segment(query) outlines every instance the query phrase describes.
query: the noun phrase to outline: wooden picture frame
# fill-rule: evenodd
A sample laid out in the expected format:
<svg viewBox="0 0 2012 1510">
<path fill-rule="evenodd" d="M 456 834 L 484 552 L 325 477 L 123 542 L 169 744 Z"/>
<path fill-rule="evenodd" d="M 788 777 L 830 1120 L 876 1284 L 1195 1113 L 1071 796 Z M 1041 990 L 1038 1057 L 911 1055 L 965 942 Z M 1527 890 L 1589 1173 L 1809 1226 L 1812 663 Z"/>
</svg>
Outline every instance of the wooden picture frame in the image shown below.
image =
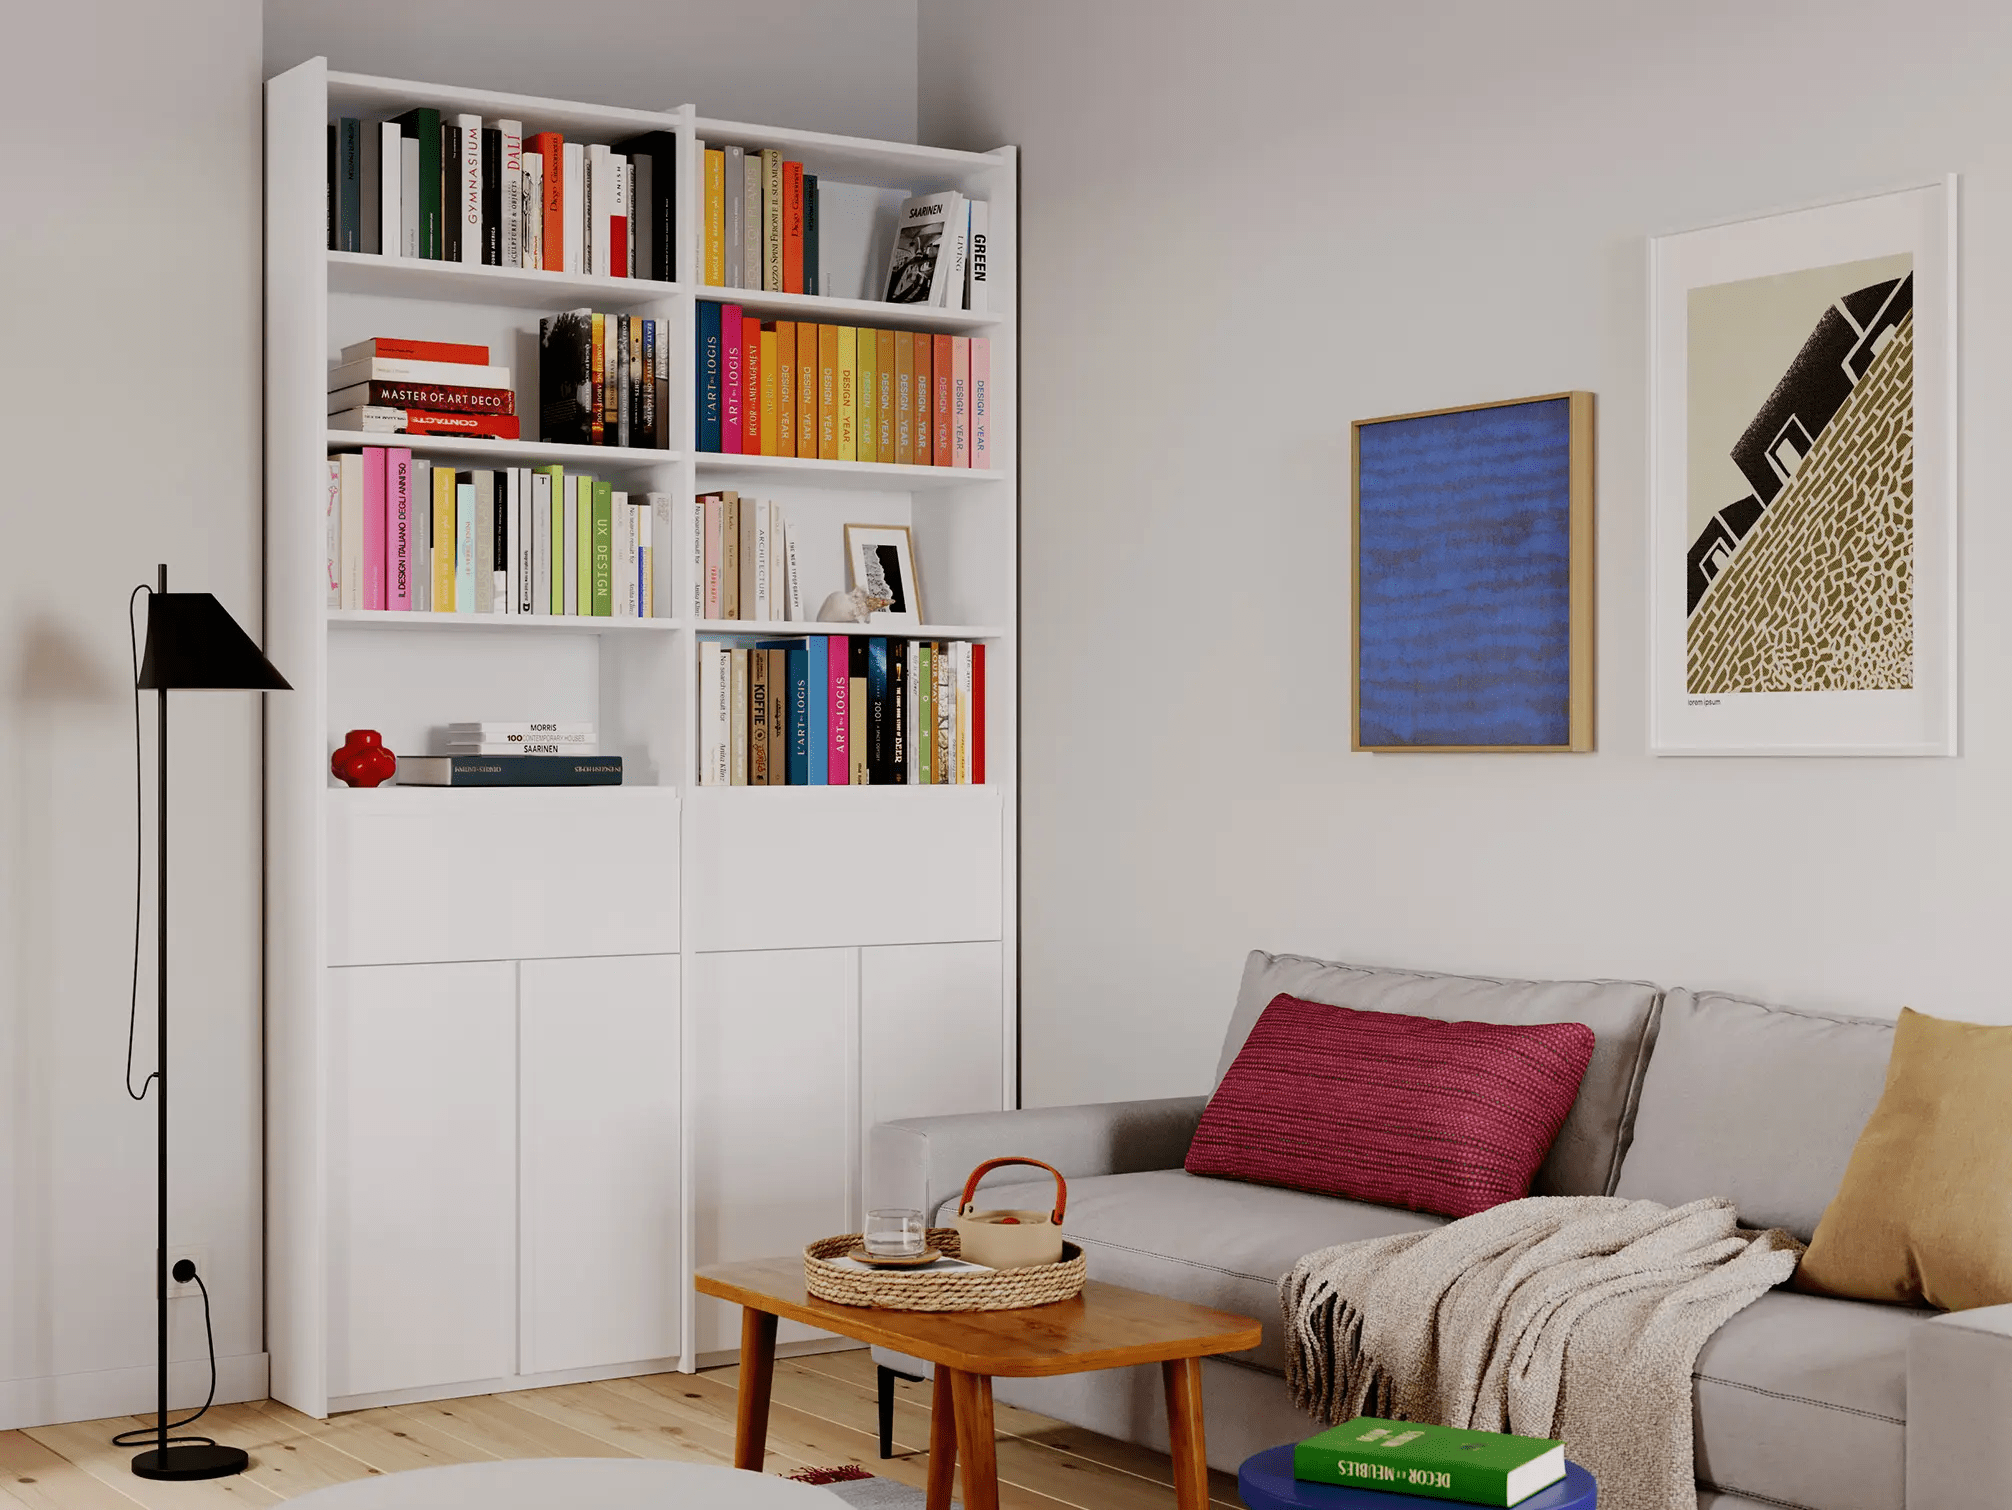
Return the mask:
<svg viewBox="0 0 2012 1510">
<path fill-rule="evenodd" d="M 1351 428 L 1351 748 L 1374 753 L 1585 753 L 1594 749 L 1594 395 L 1569 391 L 1353 421 Z"/>
<path fill-rule="evenodd" d="M 922 594 L 909 525 L 849 523 L 844 526 L 848 588 L 862 588 L 869 578 L 867 552 L 892 551 L 892 562 L 882 571 L 893 592 L 895 607 L 871 614 L 869 624 L 915 627 L 925 623 Z"/>
</svg>

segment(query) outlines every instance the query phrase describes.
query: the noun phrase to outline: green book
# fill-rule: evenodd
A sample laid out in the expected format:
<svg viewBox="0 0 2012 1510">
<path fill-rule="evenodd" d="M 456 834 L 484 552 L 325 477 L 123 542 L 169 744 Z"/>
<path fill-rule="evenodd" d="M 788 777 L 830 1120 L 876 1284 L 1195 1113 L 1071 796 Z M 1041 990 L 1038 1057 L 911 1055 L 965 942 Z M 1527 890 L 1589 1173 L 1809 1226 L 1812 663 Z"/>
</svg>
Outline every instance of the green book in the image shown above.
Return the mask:
<svg viewBox="0 0 2012 1510">
<path fill-rule="evenodd" d="M 1563 1443 L 1551 1440 L 1362 1417 L 1334 1427 L 1294 1446 L 1295 1479 L 1498 1507 L 1512 1506 L 1565 1476 Z"/>
<path fill-rule="evenodd" d="M 419 160 L 419 224 L 418 252 L 419 258 L 442 259 L 440 129 L 439 111 L 428 108 L 415 108 L 395 118 L 403 137 L 417 138 Z"/>
<path fill-rule="evenodd" d="M 613 598 L 612 483 L 596 479 L 593 485 L 592 502 L 592 544 L 591 611 L 594 616 L 608 617 L 613 615 Z"/>
<path fill-rule="evenodd" d="M 933 783 L 933 767 L 935 712 L 933 693 L 934 685 L 931 642 L 924 641 L 918 646 L 918 669 L 914 694 L 918 705 L 917 716 L 918 737 L 911 758 L 918 766 L 918 784 L 928 785 Z"/>
<path fill-rule="evenodd" d="M 547 522 L 546 542 L 549 561 L 549 580 L 544 586 L 550 614 L 564 615 L 564 504 L 566 481 L 563 467 L 557 465 L 534 469 L 550 477 L 550 507 Z"/>
<path fill-rule="evenodd" d="M 574 525 L 574 575 L 576 616 L 590 616 L 592 609 L 592 508 L 595 480 L 589 476 L 575 476 L 568 480 L 575 490 L 576 502 Z"/>
</svg>

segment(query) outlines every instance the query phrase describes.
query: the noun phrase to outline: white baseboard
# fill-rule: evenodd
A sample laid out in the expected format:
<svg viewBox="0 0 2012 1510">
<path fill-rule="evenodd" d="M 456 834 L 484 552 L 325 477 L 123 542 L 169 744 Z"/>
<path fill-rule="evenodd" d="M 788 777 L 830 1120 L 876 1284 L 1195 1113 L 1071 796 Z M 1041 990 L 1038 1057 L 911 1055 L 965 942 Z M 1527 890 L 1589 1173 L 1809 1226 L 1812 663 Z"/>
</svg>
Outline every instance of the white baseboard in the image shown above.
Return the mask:
<svg viewBox="0 0 2012 1510">
<path fill-rule="evenodd" d="M 155 1407 L 156 1373 L 152 1365 L 18 1380 L 0 1380 L 0 1431 L 137 1414 L 151 1415 Z M 269 1355 L 262 1353 L 218 1358 L 216 1404 L 236 1403 L 267 1398 Z M 202 1403 L 209 1386 L 209 1367 L 206 1357 L 170 1363 L 171 1411 L 189 1410 Z"/>
<path fill-rule="evenodd" d="M 675 1357 L 523 1375 L 518 1375 L 329 1398 L 329 1414 L 381 1407 L 418 1403 L 620 1378 L 677 1372 L 680 1361 Z"/>
</svg>

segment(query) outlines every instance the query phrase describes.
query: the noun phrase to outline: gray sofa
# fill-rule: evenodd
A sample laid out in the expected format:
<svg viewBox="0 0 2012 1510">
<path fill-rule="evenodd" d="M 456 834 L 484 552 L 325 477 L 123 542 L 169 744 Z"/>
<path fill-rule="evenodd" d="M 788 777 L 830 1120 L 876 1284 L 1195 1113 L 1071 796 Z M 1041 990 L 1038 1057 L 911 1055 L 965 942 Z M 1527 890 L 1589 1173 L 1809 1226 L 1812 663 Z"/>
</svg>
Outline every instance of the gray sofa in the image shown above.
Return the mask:
<svg viewBox="0 0 2012 1510">
<path fill-rule="evenodd" d="M 1597 1044 L 1574 1108 L 1533 1185 L 1533 1194 L 1613 1194 L 1674 1204 L 1713 1194 L 1732 1197 L 1750 1227 L 1782 1226 L 1808 1240 L 1882 1088 L 1892 1023 L 1761 1005 L 1726 995 L 1621 982 L 1513 982 L 1363 968 L 1255 951 L 1249 958 L 1216 1073 L 1220 1081 L 1261 1009 L 1280 991 L 1331 1004 L 1457 1020 L 1586 1022 Z M 1733 1319 L 1704 1348 L 1695 1371 L 1694 1426 L 1700 1510 L 1788 1505 L 1813 1510 L 1965 1510 L 2012 1505 L 2012 1305 L 1949 1315 L 1775 1290 Z M 1182 1165 L 1204 1096 L 897 1121 L 873 1128 L 868 1183 L 872 1204 L 917 1204 L 946 1216 L 971 1168 L 989 1156 L 1023 1153 L 1053 1163 L 1070 1179 L 1066 1232 L 1088 1252 L 1091 1277 L 1260 1317 L 1266 1334 L 1258 1349 L 1204 1366 L 1209 1462 L 1230 1471 L 1249 1453 L 1311 1433 L 1283 1387 L 1276 1281 L 1303 1253 L 1339 1242 L 1438 1225 L 1436 1216 L 1185 1173 Z M 997 1397 L 1081 1426 L 1164 1449 L 1167 1444 L 1158 1369 L 996 1382 Z M 1008 1169 L 987 1178 L 988 1205 L 1047 1205 L 1043 1187 Z M 880 1361 L 919 1375 L 924 1367 L 883 1355 Z"/>
</svg>

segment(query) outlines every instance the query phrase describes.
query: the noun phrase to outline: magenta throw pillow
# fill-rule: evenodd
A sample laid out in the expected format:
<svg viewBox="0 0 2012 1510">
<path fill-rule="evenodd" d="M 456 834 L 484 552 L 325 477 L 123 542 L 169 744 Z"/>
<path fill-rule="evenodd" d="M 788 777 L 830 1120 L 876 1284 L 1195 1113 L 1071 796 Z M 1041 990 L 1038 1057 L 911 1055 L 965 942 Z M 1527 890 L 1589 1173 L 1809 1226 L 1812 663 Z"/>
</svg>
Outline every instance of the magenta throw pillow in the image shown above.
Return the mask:
<svg viewBox="0 0 2012 1510">
<path fill-rule="evenodd" d="M 1576 1096 L 1596 1039 L 1590 1027 L 1576 1023 L 1516 1025 L 1448 1021 L 1313 1003 L 1281 993 L 1265 1008 L 1204 1112 L 1184 1165 L 1189 1173 L 1232 1178 L 1459 1218 L 1525 1195 Z"/>
</svg>

